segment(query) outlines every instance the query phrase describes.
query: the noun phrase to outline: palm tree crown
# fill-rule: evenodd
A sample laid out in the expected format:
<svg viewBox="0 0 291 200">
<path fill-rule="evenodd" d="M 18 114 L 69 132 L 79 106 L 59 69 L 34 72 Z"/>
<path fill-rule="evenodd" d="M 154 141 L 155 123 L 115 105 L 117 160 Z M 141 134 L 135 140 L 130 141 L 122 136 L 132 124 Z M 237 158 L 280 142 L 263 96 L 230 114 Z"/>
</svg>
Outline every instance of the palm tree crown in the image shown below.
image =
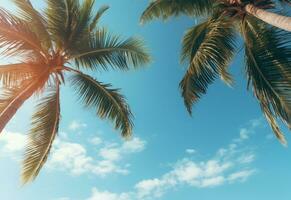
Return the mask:
<svg viewBox="0 0 291 200">
<path fill-rule="evenodd" d="M 121 37 L 110 34 L 107 30 L 98 26 L 99 19 L 108 8 L 107 6 L 102 7 L 97 13 L 93 15 L 94 0 L 86 0 L 81 4 L 76 0 L 47 0 L 47 8 L 44 13 L 39 13 L 32 5 L 29 0 L 12 0 L 19 7 L 17 16 L 2 8 L 0 10 L 0 46 L 2 56 L 16 56 L 22 62 L 0 66 L 0 80 L 3 87 L 3 92 L 0 98 L 0 132 L 26 100 L 34 95 L 41 96 L 36 106 L 36 110 L 32 117 L 31 128 L 23 162 L 22 179 L 24 183 L 34 180 L 45 163 L 55 138 L 58 132 L 60 117 L 60 86 L 68 80 L 77 91 L 80 99 L 84 102 L 85 106 L 94 109 L 99 117 L 110 119 L 121 132 L 122 136 L 127 137 L 131 136 L 133 124 L 131 111 L 125 100 L 118 89 L 113 89 L 110 84 L 105 84 L 88 75 L 82 73 L 80 69 L 93 70 L 107 70 L 111 67 L 114 69 L 129 70 L 131 65 L 135 68 L 148 63 L 150 59 L 142 41 L 135 38 L 122 39 Z"/>
<path fill-rule="evenodd" d="M 286 141 L 278 125 L 277 119 L 281 119 L 291 129 L 291 40 L 290 32 L 286 32 L 271 26 L 258 19 L 246 10 L 246 6 L 251 5 L 258 9 L 262 9 L 266 10 L 275 8 L 276 2 L 272 0 L 154 0 L 149 5 L 142 15 L 141 20 L 143 23 L 156 18 L 167 19 L 172 16 L 177 16 L 183 14 L 193 17 L 199 17 L 201 23 L 194 26 L 187 31 L 183 39 L 183 43 L 181 60 L 189 66 L 180 84 L 181 91 L 186 107 L 191 115 L 192 109 L 192 105 L 198 101 L 202 95 L 206 93 L 208 87 L 218 76 L 229 85 L 232 85 L 233 79 L 228 70 L 229 65 L 235 54 L 243 45 L 245 53 L 245 71 L 248 81 L 248 88 L 252 88 L 255 96 L 258 100 L 261 108 L 266 118 L 278 139 L 286 145 Z M 290 4 L 290 0 L 284 1 Z"/>
</svg>

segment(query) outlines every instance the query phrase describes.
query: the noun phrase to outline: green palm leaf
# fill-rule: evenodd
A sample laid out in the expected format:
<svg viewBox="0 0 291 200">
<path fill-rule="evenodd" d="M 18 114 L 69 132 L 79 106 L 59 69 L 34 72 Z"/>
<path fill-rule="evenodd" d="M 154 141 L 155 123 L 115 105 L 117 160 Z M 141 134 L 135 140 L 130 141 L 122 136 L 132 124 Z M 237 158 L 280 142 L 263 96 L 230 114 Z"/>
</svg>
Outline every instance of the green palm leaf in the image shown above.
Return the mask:
<svg viewBox="0 0 291 200">
<path fill-rule="evenodd" d="M 92 10 L 94 2 L 94 0 L 85 0 L 81 6 L 78 1 L 74 0 L 48 0 L 48 7 L 46 11 L 46 15 L 48 19 L 48 23 L 49 29 L 54 39 L 57 43 L 61 49 L 68 50 L 76 48 L 76 44 L 79 44 L 83 38 L 88 36 L 88 30 L 90 29 L 91 15 Z"/>
<path fill-rule="evenodd" d="M 120 94 L 118 89 L 112 89 L 110 84 L 104 84 L 96 80 L 91 77 L 80 72 L 76 72 L 78 73 L 71 77 L 71 81 L 72 85 L 76 88 L 80 97 L 83 101 L 86 107 L 90 107 L 91 108 L 96 109 L 97 115 L 102 118 L 107 118 L 115 123 L 115 128 L 121 130 L 122 136 L 127 137 L 131 136 L 133 126 L 132 119 L 132 114 L 128 106 L 125 101 L 124 97 Z"/>
<path fill-rule="evenodd" d="M 231 24 L 228 20 L 221 18 L 217 19 L 211 19 L 196 26 L 188 30 L 183 39 L 182 62 L 187 60 L 190 62 L 189 67 L 180 85 L 185 104 L 189 113 L 191 113 L 193 103 L 197 102 L 202 95 L 206 93 L 208 86 L 214 81 L 217 76 L 221 76 L 223 80 L 230 84 L 232 81 L 231 77 L 227 71 L 227 68 L 235 52 L 235 31 Z"/>
<path fill-rule="evenodd" d="M 115 36 L 109 33 L 104 29 L 100 29 L 95 34 L 91 34 L 91 37 L 90 37 L 79 45 L 79 49 L 74 49 L 80 51 L 76 52 L 72 52 L 71 59 L 75 59 L 77 66 L 86 67 L 90 69 L 95 69 L 99 66 L 106 70 L 108 69 L 108 65 L 118 69 L 125 70 L 129 70 L 131 65 L 135 67 L 141 66 L 148 63 L 151 60 L 147 52 L 143 43 L 140 39 L 133 38 L 129 38 L 124 40 L 119 36 Z"/>
<path fill-rule="evenodd" d="M 69 2 L 73 2 L 68 4 L 68 5 L 72 4 L 73 5 L 67 8 L 75 10 L 77 10 L 69 17 L 72 18 L 72 22 L 69 25 L 71 32 L 70 36 L 69 37 L 66 42 L 66 45 L 69 51 L 71 49 L 76 49 L 76 45 L 78 45 L 82 40 L 83 42 L 83 38 L 87 38 L 89 33 L 88 30 L 90 29 L 91 15 L 92 9 L 94 4 L 94 0 L 85 0 L 81 6 L 78 6 L 77 1 L 73 0 L 66 0 Z"/>
<path fill-rule="evenodd" d="M 101 7 L 97 12 L 90 25 L 90 32 L 94 30 L 96 27 L 100 19 L 103 15 L 109 8 L 109 6 L 105 5 Z"/>
<path fill-rule="evenodd" d="M 269 28 L 265 25 L 252 18 L 247 18 L 245 22 L 242 26 L 242 33 L 245 40 L 245 44 L 247 71 L 249 82 L 252 86 L 255 96 L 259 100 L 261 107 L 275 134 L 282 143 L 286 143 L 285 139 L 277 124 L 276 120 L 278 117 L 290 127 L 291 127 L 291 69 L 290 67 L 291 61 L 290 34 L 271 28 Z"/>
<path fill-rule="evenodd" d="M 62 47 L 63 44 L 66 39 L 69 36 L 67 28 L 68 26 L 68 17 L 69 15 L 68 10 L 66 4 L 64 0 L 47 0 L 47 7 L 45 11 L 45 14 L 47 21 L 48 30 L 50 34 L 52 39 L 56 44 L 58 47 Z"/>
<path fill-rule="evenodd" d="M 143 13 L 141 19 L 141 23 L 147 22 L 155 18 L 158 18 L 167 19 L 172 16 L 177 16 L 183 14 L 189 15 L 192 16 L 200 16 L 210 12 L 211 9 L 214 1 L 212 0 L 153 0 L 149 5 Z"/>
<path fill-rule="evenodd" d="M 23 163 L 22 176 L 23 184 L 34 180 L 47 160 L 49 154 L 54 140 L 58 132 L 59 123 L 60 119 L 60 111 L 59 88 L 58 84 L 55 89 L 48 94 L 48 95 L 41 99 L 37 106 L 36 111 L 32 118 L 32 127 L 29 133 L 29 138 L 27 146 Z"/>
</svg>

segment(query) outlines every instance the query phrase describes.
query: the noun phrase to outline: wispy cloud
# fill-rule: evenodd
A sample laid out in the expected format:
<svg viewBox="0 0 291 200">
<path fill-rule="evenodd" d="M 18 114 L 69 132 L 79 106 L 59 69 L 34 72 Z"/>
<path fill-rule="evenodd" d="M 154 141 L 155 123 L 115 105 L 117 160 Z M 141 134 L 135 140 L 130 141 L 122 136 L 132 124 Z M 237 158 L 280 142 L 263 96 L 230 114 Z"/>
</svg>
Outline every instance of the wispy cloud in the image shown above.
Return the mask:
<svg viewBox="0 0 291 200">
<path fill-rule="evenodd" d="M 252 163 L 255 159 L 255 154 L 250 152 L 248 153 L 243 155 L 238 158 L 238 161 L 243 164 L 245 164 Z"/>
<path fill-rule="evenodd" d="M 234 140 L 235 143 L 239 143 L 244 142 L 244 141 L 249 139 L 254 133 L 255 135 L 255 132 L 256 128 L 260 127 L 264 124 L 263 122 L 263 118 L 259 118 L 257 119 L 251 120 L 248 124 L 248 126 L 246 127 L 241 128 L 239 131 L 239 137 L 235 139 Z"/>
<path fill-rule="evenodd" d="M 51 169 L 69 171 L 73 175 L 80 175 L 85 173 L 89 173 L 94 174 L 98 176 L 104 176 L 115 173 L 124 175 L 129 173 L 128 164 L 126 163 L 122 164 L 122 160 L 131 154 L 137 153 L 143 150 L 145 147 L 146 142 L 139 138 L 132 138 L 134 139 L 125 142 L 121 144 L 113 143 L 107 144 L 100 149 L 98 154 L 94 156 L 90 156 L 84 146 L 80 144 L 76 143 L 69 142 L 61 140 L 57 140 L 52 152 L 52 154 L 48 162 L 47 166 Z"/>
<path fill-rule="evenodd" d="M 93 188 L 91 197 L 87 200 L 103 199 L 101 200 L 149 200 L 161 197 L 167 193 L 180 186 L 187 186 L 195 188 L 211 188 L 220 186 L 226 184 L 233 184 L 246 181 L 257 171 L 253 164 L 256 158 L 256 153 L 245 144 L 249 139 L 256 132 L 256 128 L 261 124 L 260 120 L 249 122 L 249 125 L 240 129 L 237 138 L 233 139 L 230 144 L 225 147 L 219 149 L 210 156 L 205 157 L 202 159 L 196 159 L 195 149 L 186 149 L 187 156 L 178 160 L 172 164 L 170 169 L 163 174 L 159 176 L 141 180 L 134 185 L 131 191 L 120 193 L 112 193 L 108 191 L 103 191 Z M 109 143 L 105 141 L 100 137 L 93 138 L 86 146 L 78 143 L 70 142 L 68 137 L 61 137 L 61 139 L 56 140 L 49 160 L 46 167 L 52 170 L 62 170 L 74 175 L 91 174 L 103 177 L 110 174 L 129 174 L 129 165 L 124 159 L 130 155 L 143 151 L 146 145 L 145 141 L 136 137 L 129 141 L 121 143 Z M 25 145 L 26 136 L 20 133 L 16 133 L 4 131 L 0 139 L 0 152 L 5 152 L 5 155 L 16 154 L 22 151 Z M 95 155 L 88 153 L 87 149 L 92 145 L 99 145 Z M 199 158 L 202 158 L 200 153 Z"/>
<path fill-rule="evenodd" d="M 233 184 L 245 181 L 257 172 L 256 168 L 252 166 L 256 157 L 255 153 L 250 148 L 246 148 L 246 142 L 255 132 L 257 127 L 261 124 L 261 120 L 255 120 L 250 122 L 248 126 L 240 129 L 239 132 L 239 136 L 233 140 L 230 144 L 223 148 L 218 149 L 213 155 L 201 160 L 196 159 L 193 155 L 196 151 L 193 149 L 186 149 L 186 153 L 191 155 L 178 160 L 174 163 L 169 171 L 158 177 L 142 180 L 136 183 L 131 191 L 118 194 L 119 193 L 112 193 L 108 191 L 101 191 L 96 188 L 93 189 L 92 194 L 89 200 L 95 200 L 99 199 L 110 200 L 149 200 L 159 198 L 171 191 L 179 186 L 184 186 L 186 185 L 190 187 L 203 189 L 204 188 L 212 188 L 227 184 Z"/>
<path fill-rule="evenodd" d="M 69 127 L 68 125 L 69 130 L 74 131 L 80 130 L 80 129 L 88 127 L 87 126 L 87 124 L 85 123 L 83 123 L 79 121 L 75 120 L 73 120 L 69 125 Z"/>
<path fill-rule="evenodd" d="M 187 149 L 184 151 L 188 154 L 195 154 L 196 152 L 196 150 L 194 149 Z"/>
<path fill-rule="evenodd" d="M 131 140 L 118 143 L 105 143 L 102 138 L 97 137 L 93 138 L 87 145 L 71 142 L 69 141 L 68 134 L 61 132 L 60 137 L 55 140 L 54 144 L 47 163 L 45 164 L 46 169 L 53 170 L 60 170 L 68 172 L 73 175 L 76 176 L 89 173 L 102 177 L 112 174 L 121 174 L 125 175 L 131 172 L 129 170 L 130 165 L 124 160 L 131 155 L 143 151 L 146 145 L 146 142 L 139 138 L 135 137 Z M 27 141 L 27 137 L 25 134 L 3 130 L 0 139 L 0 156 L 5 156 L 18 161 L 24 150 Z M 98 144 L 99 147 L 95 154 L 89 154 L 87 149 Z"/>
<path fill-rule="evenodd" d="M 2 134 L 1 132 L 0 143 L 0 155 L 5 156 L 9 156 L 9 157 L 14 159 L 15 158 L 21 153 L 25 146 L 26 142 L 26 136 L 23 134 L 16 132 L 12 132 L 5 130 L 3 130 Z"/>
<path fill-rule="evenodd" d="M 257 171 L 253 169 L 248 169 L 250 170 L 244 170 L 236 172 L 232 174 L 228 177 L 228 181 L 231 183 L 237 181 L 243 181 L 241 182 L 245 181 L 252 175 Z"/>
<path fill-rule="evenodd" d="M 197 188 L 210 188 L 219 186 L 225 184 L 231 184 L 236 182 L 245 180 L 256 171 L 250 166 L 251 162 L 250 158 L 248 162 L 242 163 L 235 158 L 240 155 L 238 147 L 229 146 L 231 147 L 225 149 L 227 153 L 221 155 L 218 151 L 212 158 L 205 160 L 199 161 L 195 161 L 189 158 L 184 158 L 176 162 L 171 170 L 160 177 L 152 179 L 148 179 L 141 181 L 135 185 L 136 193 L 139 199 L 149 199 L 156 198 L 161 196 L 165 193 L 177 187 L 177 186 L 186 185 Z"/>
<path fill-rule="evenodd" d="M 103 139 L 97 136 L 92 138 L 88 141 L 92 144 L 95 145 L 99 145 L 103 143 Z"/>
<path fill-rule="evenodd" d="M 127 193 L 123 193 L 119 194 L 115 193 L 112 193 L 108 191 L 99 191 L 98 189 L 94 188 L 92 190 L 92 196 L 86 200 L 127 200 L 131 199 L 131 194 Z"/>
</svg>

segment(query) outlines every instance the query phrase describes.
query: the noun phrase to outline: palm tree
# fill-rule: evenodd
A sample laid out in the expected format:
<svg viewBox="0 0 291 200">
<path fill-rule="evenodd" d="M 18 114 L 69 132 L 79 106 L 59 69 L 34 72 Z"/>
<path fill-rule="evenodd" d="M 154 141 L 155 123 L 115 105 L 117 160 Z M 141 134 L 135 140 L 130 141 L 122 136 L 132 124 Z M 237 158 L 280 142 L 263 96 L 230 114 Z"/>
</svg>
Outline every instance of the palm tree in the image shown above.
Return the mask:
<svg viewBox="0 0 291 200">
<path fill-rule="evenodd" d="M 245 5 L 237 4 L 237 1 L 191 0 L 154 0 L 144 12 L 141 18 L 142 22 L 146 22 L 155 18 L 167 19 L 171 16 L 177 16 L 181 14 L 202 18 L 201 23 L 190 28 L 185 34 L 183 41 L 182 54 L 181 58 L 182 62 L 187 62 L 188 67 L 180 85 L 181 90 L 184 102 L 190 114 L 192 113 L 192 107 L 207 91 L 208 86 L 218 77 L 231 86 L 234 80 L 228 71 L 229 65 L 235 54 L 243 46 L 245 57 L 245 70 L 248 81 L 248 88 L 252 87 L 255 96 L 258 100 L 262 111 L 278 139 L 284 144 L 287 144 L 284 136 L 279 127 L 277 119 L 280 119 L 291 129 L 291 41 L 291 33 L 280 30 L 265 23 L 248 13 L 245 9 Z M 270 0 L 252 0 L 252 4 L 259 8 L 273 8 L 274 1 Z"/>
<path fill-rule="evenodd" d="M 17 16 L 2 8 L 0 10 L 0 46 L 2 56 L 17 56 L 19 63 L 0 66 L 0 79 L 3 90 L 0 99 L 0 133 L 9 121 L 26 100 L 33 96 L 39 97 L 35 112 L 32 117 L 31 128 L 29 132 L 29 137 L 24 157 L 22 172 L 22 183 L 28 183 L 36 178 L 47 159 L 54 140 L 57 136 L 60 119 L 60 88 L 65 82 L 69 81 L 86 107 L 94 109 L 99 117 L 110 119 L 114 124 L 116 129 L 120 130 L 123 137 L 129 137 L 132 133 L 133 124 L 132 119 L 132 114 L 128 105 L 118 89 L 113 89 L 111 85 L 103 83 L 84 73 L 80 70 L 109 70 L 111 66 L 113 69 L 128 70 L 148 63 L 150 59 L 142 41 L 135 38 L 123 39 L 119 36 L 114 35 L 98 25 L 101 16 L 109 7 L 102 7 L 97 13 L 93 15 L 94 0 L 86 0 L 81 4 L 76 0 L 47 0 L 47 8 L 44 13 L 38 12 L 32 5 L 29 0 L 13 0 L 18 7 Z"/>
<path fill-rule="evenodd" d="M 191 15 L 198 15 L 205 14 L 205 12 L 212 10 L 213 4 L 218 4 L 223 3 L 228 5 L 229 9 L 233 9 L 233 11 L 247 13 L 271 25 L 282 29 L 287 31 L 291 31 L 291 17 L 286 16 L 273 12 L 266 10 L 267 9 L 273 9 L 277 7 L 275 0 L 206 0 L 203 2 L 200 0 L 197 1 L 193 0 L 181 0 L 183 1 L 175 0 L 154 0 L 148 7 L 144 13 L 142 21 L 147 21 L 156 17 L 167 18 L 172 15 L 177 15 L 180 13 Z M 291 0 L 278 0 L 283 6 L 287 5 L 291 5 Z M 193 10 L 192 6 L 197 10 Z"/>
<path fill-rule="evenodd" d="M 244 6 L 245 6 L 245 8 L 246 12 L 256 17 L 269 24 L 287 31 L 291 31 L 291 17 L 281 15 L 276 13 L 270 12 L 264 9 L 260 8 L 260 6 L 256 6 L 256 4 L 254 4 L 246 2 Z M 280 0 L 284 3 L 289 3 L 290 5 L 290 0 Z M 241 0 L 235 0 L 237 1 L 236 4 L 240 4 L 242 3 Z M 270 5 L 270 7 L 274 7 L 274 3 L 273 5 Z"/>
</svg>

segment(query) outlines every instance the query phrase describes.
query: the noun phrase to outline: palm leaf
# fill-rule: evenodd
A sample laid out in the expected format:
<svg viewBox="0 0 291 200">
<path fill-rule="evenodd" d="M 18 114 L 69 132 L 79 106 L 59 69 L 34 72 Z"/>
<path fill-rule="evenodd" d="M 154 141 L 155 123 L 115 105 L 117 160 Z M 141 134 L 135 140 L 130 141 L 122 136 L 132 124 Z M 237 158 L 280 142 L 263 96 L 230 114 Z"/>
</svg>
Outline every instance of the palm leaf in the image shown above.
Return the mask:
<svg viewBox="0 0 291 200">
<path fill-rule="evenodd" d="M 17 6 L 19 11 L 17 12 L 20 14 L 20 18 L 23 19 L 24 19 L 29 23 L 30 23 L 34 33 L 36 33 L 36 34 L 41 41 L 44 50 L 45 48 L 47 52 L 48 52 L 51 46 L 51 43 L 50 36 L 47 30 L 46 22 L 43 16 L 36 10 L 34 8 L 29 0 L 13 0 L 13 1 Z"/>
<path fill-rule="evenodd" d="M 56 43 L 57 47 L 61 47 L 68 36 L 67 30 L 68 18 L 67 8 L 66 4 L 64 0 L 47 0 L 47 7 L 45 11 L 45 14 L 47 21 L 48 30 L 51 36 L 52 40 Z"/>
<path fill-rule="evenodd" d="M 11 88 L 21 85 L 19 84 L 23 81 L 27 80 L 40 73 L 41 67 L 41 66 L 35 64 L 27 63 L 17 63 L 19 64 L 0 65 L 0 81 L 3 86 L 7 88 Z"/>
<path fill-rule="evenodd" d="M 189 67 L 183 79 L 180 84 L 180 86 L 185 105 L 191 115 L 192 109 L 192 105 L 199 100 L 202 95 L 206 93 L 208 86 L 215 80 L 217 76 L 221 76 L 223 80 L 230 84 L 232 83 L 232 79 L 227 70 L 227 68 L 235 52 L 235 31 L 230 22 L 226 19 L 221 18 L 217 19 L 213 18 L 194 27 L 187 31 L 183 40 L 182 61 L 190 61 Z"/>
<path fill-rule="evenodd" d="M 59 88 L 58 84 L 55 89 L 48 94 L 48 95 L 41 99 L 37 106 L 36 111 L 32 117 L 32 127 L 29 133 L 29 140 L 26 148 L 24 162 L 23 160 L 22 179 L 23 183 L 27 183 L 35 179 L 38 174 L 45 163 L 47 159 L 51 149 L 54 140 L 58 132 L 59 123 L 60 117 L 60 111 Z"/>
<path fill-rule="evenodd" d="M 1 133 L 6 125 L 15 114 L 19 108 L 23 105 L 24 102 L 28 99 L 35 93 L 36 93 L 42 89 L 47 81 L 50 75 L 46 72 L 42 72 L 42 74 L 38 76 L 34 77 L 31 78 L 21 82 L 21 83 L 18 87 L 10 88 L 5 88 L 4 92 L 0 98 L 0 133 Z"/>
<path fill-rule="evenodd" d="M 58 49 L 62 49 L 62 50 L 66 49 L 72 39 L 75 30 L 77 29 L 80 18 L 79 1 L 73 0 L 47 0 L 48 6 L 45 12 L 48 24 L 48 29 L 51 35 L 52 39 L 56 42 Z"/>
<path fill-rule="evenodd" d="M 82 41 L 83 41 L 84 36 L 86 39 L 89 35 L 90 24 L 91 18 L 91 14 L 94 3 L 94 0 L 85 0 L 81 6 L 77 6 L 78 5 L 72 3 L 72 8 L 75 9 L 74 6 L 76 6 L 76 10 L 74 14 L 75 15 L 70 18 L 72 18 L 74 23 L 71 23 L 70 26 L 71 33 L 69 37 L 66 42 L 66 46 L 68 50 L 78 48 L 78 44 Z M 73 1 L 75 0 L 70 0 Z"/>
<path fill-rule="evenodd" d="M 8 56 L 20 55 L 24 53 L 29 53 L 31 58 L 34 55 L 41 56 L 45 57 L 42 49 L 40 40 L 37 36 L 31 29 L 29 23 L 26 22 L 18 18 L 7 11 L 3 9 L 0 9 L 0 48 L 5 49 L 0 54 Z"/>
<path fill-rule="evenodd" d="M 94 30 L 96 27 L 100 19 L 103 15 L 109 8 L 109 6 L 105 5 L 101 7 L 100 7 L 92 21 L 90 25 L 90 32 Z"/>
<path fill-rule="evenodd" d="M 124 97 L 120 94 L 118 89 L 112 89 L 110 84 L 104 84 L 95 80 L 91 77 L 80 72 L 76 72 L 78 73 L 71 77 L 71 81 L 72 85 L 76 88 L 80 97 L 83 101 L 86 107 L 90 107 L 91 108 L 96 109 L 97 115 L 102 118 L 107 118 L 114 122 L 116 129 L 121 129 L 122 136 L 127 137 L 131 136 L 133 124 L 131 119 L 132 115 L 128 105 L 126 103 Z"/>
<path fill-rule="evenodd" d="M 210 12 L 211 9 L 214 1 L 212 0 L 153 0 L 146 9 L 143 13 L 141 17 L 141 21 L 142 23 L 147 22 L 155 18 L 158 18 L 167 19 L 172 16 L 177 16 L 181 14 L 184 14 L 192 16 L 199 16 L 204 15 Z"/>
<path fill-rule="evenodd" d="M 49 29 L 54 39 L 57 43 L 60 49 L 70 50 L 75 48 L 80 42 L 83 38 L 88 36 L 88 31 L 90 27 L 91 13 L 94 2 L 94 0 L 85 0 L 81 6 L 78 1 L 74 0 L 48 0 L 48 8 L 46 11 L 46 13 L 48 20 Z"/>
<path fill-rule="evenodd" d="M 255 96 L 259 101 L 262 109 L 275 134 L 280 141 L 285 144 L 286 142 L 283 134 L 279 128 L 276 120 L 278 117 L 290 127 L 291 127 L 291 100 L 290 96 L 291 90 L 291 61 L 290 34 L 273 28 L 270 28 L 256 20 L 248 17 L 242 27 L 242 33 L 245 40 L 246 62 L 247 67 L 246 69 L 249 81 L 252 86 Z"/>
<path fill-rule="evenodd" d="M 137 67 L 146 64 L 151 60 L 147 52 L 143 43 L 140 39 L 133 38 L 129 38 L 125 40 L 118 36 L 114 36 L 103 29 L 99 30 L 85 41 L 80 43 L 79 46 L 78 52 L 72 52 L 70 58 L 75 60 L 78 67 L 82 66 L 91 69 L 95 69 L 99 66 L 106 70 L 108 69 L 108 65 L 118 69 L 125 70 L 129 70 L 131 65 L 136 68 Z"/>
</svg>

